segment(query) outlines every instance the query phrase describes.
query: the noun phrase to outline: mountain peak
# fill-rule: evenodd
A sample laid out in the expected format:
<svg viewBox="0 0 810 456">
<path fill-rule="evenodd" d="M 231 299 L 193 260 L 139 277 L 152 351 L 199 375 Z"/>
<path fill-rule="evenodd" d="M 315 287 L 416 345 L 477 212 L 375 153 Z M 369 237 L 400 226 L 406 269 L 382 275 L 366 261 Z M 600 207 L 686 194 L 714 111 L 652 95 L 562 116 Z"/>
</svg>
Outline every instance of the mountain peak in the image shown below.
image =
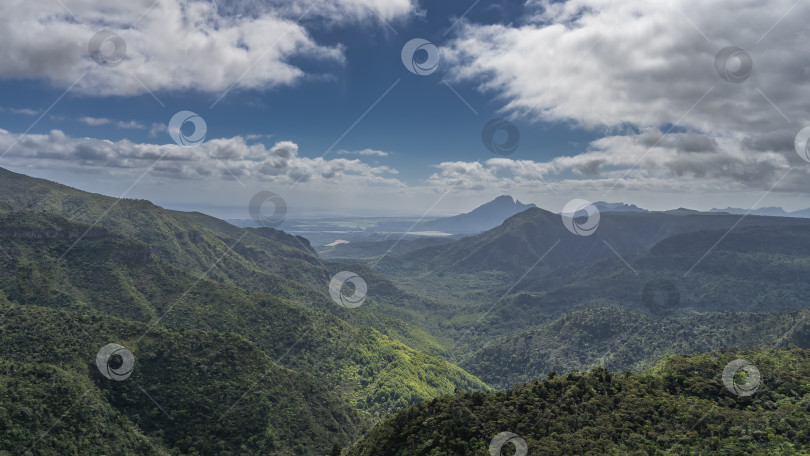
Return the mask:
<svg viewBox="0 0 810 456">
<path fill-rule="evenodd" d="M 504 222 L 507 218 L 531 208 L 536 208 L 535 204 L 524 204 L 509 195 L 500 195 L 494 199 L 476 208 L 469 212 L 454 216 L 421 223 L 419 229 L 442 231 L 452 233 L 479 233 L 495 227 Z"/>
<path fill-rule="evenodd" d="M 647 210 L 632 204 L 626 204 L 622 202 L 609 203 L 602 201 L 594 202 L 594 206 L 601 212 L 648 212 Z"/>
<path fill-rule="evenodd" d="M 518 209 L 516 213 L 532 207 L 537 207 L 533 204 L 524 204 L 514 198 L 510 195 L 501 195 L 482 205 L 470 212 L 473 213 L 484 208 L 495 207 L 507 208 L 514 209 L 512 208 Z"/>
</svg>

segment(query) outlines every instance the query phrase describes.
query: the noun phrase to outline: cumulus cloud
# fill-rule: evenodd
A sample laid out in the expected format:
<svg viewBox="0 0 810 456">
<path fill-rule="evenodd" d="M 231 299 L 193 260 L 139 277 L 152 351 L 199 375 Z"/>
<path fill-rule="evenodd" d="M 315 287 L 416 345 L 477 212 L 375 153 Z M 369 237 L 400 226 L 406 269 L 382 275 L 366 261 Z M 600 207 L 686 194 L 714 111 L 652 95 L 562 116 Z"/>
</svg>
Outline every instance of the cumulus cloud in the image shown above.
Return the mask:
<svg viewBox="0 0 810 456">
<path fill-rule="evenodd" d="M 77 119 L 80 122 L 90 126 L 98 126 L 111 125 L 121 129 L 146 129 L 146 126 L 134 120 L 128 121 L 123 121 L 106 118 L 101 118 L 85 116 Z"/>
<path fill-rule="evenodd" d="M 28 108 L 6 108 L 4 109 L 0 109 L 1 110 L 6 110 L 6 109 L 13 114 L 16 114 L 28 116 L 34 116 L 39 114 L 41 110 L 37 110 Z"/>
<path fill-rule="evenodd" d="M 303 2 L 284 0 L 275 0 L 269 3 L 284 16 L 300 18 L 305 21 L 308 17 L 319 17 L 335 23 L 365 21 L 369 20 L 376 21 L 392 21 L 417 12 L 417 0 L 312 0 Z M 257 6 L 254 1 L 253 9 L 262 9 L 261 4 L 267 2 L 260 2 Z M 244 9 L 246 4 L 251 4 L 251 2 L 246 2 L 239 6 Z"/>
<path fill-rule="evenodd" d="M 298 22 L 290 7 L 254 2 L 257 6 L 251 14 L 234 14 L 210 1 L 184 0 L 111 2 L 99 0 L 66 0 L 62 2 L 46 0 L 8 0 L 0 17 L 0 78 L 40 78 L 85 94 L 100 95 L 132 95 L 161 90 L 197 90 L 207 92 L 223 92 L 231 87 L 268 89 L 292 84 L 307 76 L 303 69 L 291 63 L 292 59 L 304 59 L 340 65 L 345 61 L 341 44 L 320 44 L 313 39 L 304 22 Z M 315 16 L 331 10 L 341 11 L 345 20 L 377 15 L 388 19 L 409 14 L 415 7 L 407 0 L 316 0 Z M 88 45 L 91 38 L 100 30 L 109 30 L 123 38 L 126 44 L 126 56 L 119 66 L 111 68 L 98 65 L 90 56 Z"/>
<path fill-rule="evenodd" d="M 592 144 L 592 150 L 575 157 L 560 157 L 544 165 L 596 179 L 615 174 L 637 179 L 679 178 L 691 186 L 694 179 L 714 179 L 707 186 L 721 182 L 769 187 L 789 164 L 800 164 L 792 147 L 795 134 L 810 123 L 806 100 L 810 99 L 810 60 L 805 58 L 810 29 L 806 27 L 810 4 L 788 0 L 766 2 L 671 0 L 667 2 L 594 0 L 570 0 L 563 2 L 528 0 L 526 7 L 531 12 L 521 23 L 486 25 L 464 23 L 442 54 L 451 65 L 450 79 L 474 82 L 483 91 L 503 99 L 503 112 L 540 121 L 569 122 L 586 128 L 603 129 L 609 136 Z M 753 60 L 753 73 L 742 84 L 722 80 L 715 68 L 716 53 L 731 44 L 746 50 Z M 662 136 L 674 124 L 678 133 Z M 616 130 L 630 132 L 623 136 L 612 136 Z M 639 168 L 629 173 L 636 161 Z"/>
<path fill-rule="evenodd" d="M 750 145 L 745 136 L 740 134 L 721 138 L 711 138 L 691 132 L 670 133 L 666 135 L 658 128 L 649 128 L 634 134 L 605 136 L 592 142 L 588 151 L 572 156 L 559 156 L 545 162 L 504 158 L 493 158 L 483 162 L 444 162 L 436 166 L 440 170 L 429 177 L 429 183 L 442 186 L 452 185 L 465 190 L 538 188 L 555 192 L 580 192 L 584 190 L 605 195 L 615 188 L 640 192 L 661 191 L 679 191 L 683 192 L 767 189 L 775 182 L 781 182 L 775 192 L 810 192 L 810 167 L 795 154 L 785 155 L 775 150 L 761 150 Z"/>
<path fill-rule="evenodd" d="M 480 88 L 502 94 L 507 101 L 506 109 L 530 114 L 546 120 L 559 121 L 573 120 L 585 126 L 633 124 L 643 126 L 657 126 L 674 122 L 703 131 L 742 131 L 752 126 L 757 131 L 770 131 L 775 127 L 784 128 L 787 122 L 760 91 L 795 123 L 807 123 L 810 119 L 804 99 L 810 92 L 810 62 L 802 58 L 810 32 L 806 26 L 810 5 L 787 0 L 777 0 L 764 4 L 759 2 L 676 0 L 666 2 L 590 0 L 571 0 L 561 3 L 535 0 L 528 3 L 538 11 L 523 25 L 464 25 L 445 53 L 454 64 L 454 77 L 461 79 L 486 79 Z M 753 75 L 741 85 L 721 80 L 715 70 L 714 60 L 718 50 L 730 45 L 740 46 L 750 54 L 754 63 Z M 710 92 L 698 106 L 692 107 L 710 88 Z"/>
<path fill-rule="evenodd" d="M 372 149 L 364 149 L 355 151 L 342 150 L 338 151 L 338 154 L 345 155 L 372 156 L 381 157 L 387 157 L 391 154 L 388 152 Z"/>
<path fill-rule="evenodd" d="M 46 134 L 17 135 L 0 129 L 0 149 L 9 151 L 4 160 L 12 166 L 27 168 L 72 170 L 78 172 L 100 172 L 124 175 L 136 175 L 153 166 L 151 175 L 175 179 L 235 179 L 290 184 L 297 182 L 379 185 L 401 187 L 402 183 L 393 177 L 398 171 L 385 166 L 372 166 L 357 159 L 339 159 L 308 158 L 299 156 L 297 144 L 283 140 L 268 148 L 261 144 L 248 144 L 243 137 L 213 139 L 195 147 L 138 143 L 127 140 L 114 141 L 88 138 L 73 138 L 56 129 Z"/>
</svg>

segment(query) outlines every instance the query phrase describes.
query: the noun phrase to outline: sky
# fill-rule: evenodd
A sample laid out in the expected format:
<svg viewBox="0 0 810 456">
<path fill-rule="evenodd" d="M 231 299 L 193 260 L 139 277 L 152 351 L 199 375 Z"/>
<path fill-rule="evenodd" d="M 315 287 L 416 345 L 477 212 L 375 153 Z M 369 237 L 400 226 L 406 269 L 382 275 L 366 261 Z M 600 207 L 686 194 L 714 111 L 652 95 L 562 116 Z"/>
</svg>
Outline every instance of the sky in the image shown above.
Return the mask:
<svg viewBox="0 0 810 456">
<path fill-rule="evenodd" d="M 224 218 L 248 218 L 250 198 L 266 190 L 284 199 L 291 217 L 446 215 L 467 211 L 504 193 L 558 213 L 569 200 L 626 202 L 650 209 L 781 206 L 790 211 L 810 207 L 810 156 L 806 147 L 810 122 L 809 3 L 793 0 L 546 1 L 454 0 L 157 0 L 4 0 L 0 12 L 0 167 L 106 195 L 147 199 L 167 208 L 201 211 Z"/>
</svg>

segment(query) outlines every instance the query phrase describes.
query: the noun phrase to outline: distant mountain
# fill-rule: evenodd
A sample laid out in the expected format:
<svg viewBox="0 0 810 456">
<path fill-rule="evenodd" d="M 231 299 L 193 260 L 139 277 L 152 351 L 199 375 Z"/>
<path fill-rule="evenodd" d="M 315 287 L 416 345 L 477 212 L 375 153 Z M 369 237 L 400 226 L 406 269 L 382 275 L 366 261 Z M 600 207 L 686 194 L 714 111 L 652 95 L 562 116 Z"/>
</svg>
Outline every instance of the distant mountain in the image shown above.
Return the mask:
<svg viewBox="0 0 810 456">
<path fill-rule="evenodd" d="M 648 282 L 667 279 L 680 293 L 680 301 L 672 311 L 678 317 L 709 312 L 787 312 L 805 307 L 810 285 L 806 279 L 810 271 L 810 221 L 806 219 L 752 216 L 740 220 L 740 215 L 718 214 L 697 214 L 675 215 L 658 212 L 612 212 L 603 214 L 597 232 L 587 237 L 577 236 L 566 230 L 560 216 L 540 209 L 530 209 L 509 219 L 501 226 L 478 235 L 384 259 L 375 267 L 402 287 L 437 299 L 443 306 L 432 310 L 433 320 L 445 321 L 431 334 L 456 341 L 454 352 L 463 359 L 498 338 L 517 334 L 574 311 L 600 305 L 610 305 L 648 314 L 652 312 L 644 302 L 643 294 Z M 569 359 L 568 367 L 582 366 L 580 359 Z"/>
<path fill-rule="evenodd" d="M 648 212 L 646 209 L 640 208 L 635 205 L 631 204 L 627 204 L 619 202 L 617 203 L 609 203 L 601 201 L 592 204 L 601 212 Z"/>
<path fill-rule="evenodd" d="M 751 215 L 788 217 L 810 218 L 810 208 L 806 209 L 788 212 L 780 207 L 769 207 L 752 210 L 728 207 L 729 208 L 721 209 L 713 208 L 708 212 L 714 212 L 734 214 L 744 214 L 748 213 Z"/>
<path fill-rule="evenodd" d="M 679 234 L 709 230 L 727 230 L 734 226 L 736 230 L 756 226 L 773 226 L 810 225 L 807 219 L 750 216 L 741 221 L 739 215 L 699 213 L 674 214 L 659 212 L 609 212 L 601 215 L 599 227 L 592 236 L 577 236 L 567 229 L 560 215 L 538 208 L 531 208 L 506 220 L 502 225 L 480 234 L 467 237 L 445 244 L 417 250 L 398 257 L 388 256 L 375 267 L 404 287 L 429 291 L 434 283 L 441 288 L 443 295 L 455 289 L 463 300 L 498 297 L 526 273 L 524 281 L 568 267 L 646 250 L 666 238 Z M 446 280 L 451 275 L 480 276 L 487 280 Z"/>
<path fill-rule="evenodd" d="M 510 217 L 531 208 L 536 208 L 535 204 L 524 204 L 507 195 L 502 195 L 489 202 L 484 204 L 469 212 L 454 216 L 433 220 L 418 224 L 415 228 L 419 231 L 438 231 L 455 234 L 462 233 L 479 233 L 498 226 Z"/>
<path fill-rule="evenodd" d="M 709 214 L 709 213 L 691 209 L 681 207 L 681 208 L 674 209 L 663 211 L 661 212 L 670 215 L 688 215 L 705 214 Z"/>
</svg>

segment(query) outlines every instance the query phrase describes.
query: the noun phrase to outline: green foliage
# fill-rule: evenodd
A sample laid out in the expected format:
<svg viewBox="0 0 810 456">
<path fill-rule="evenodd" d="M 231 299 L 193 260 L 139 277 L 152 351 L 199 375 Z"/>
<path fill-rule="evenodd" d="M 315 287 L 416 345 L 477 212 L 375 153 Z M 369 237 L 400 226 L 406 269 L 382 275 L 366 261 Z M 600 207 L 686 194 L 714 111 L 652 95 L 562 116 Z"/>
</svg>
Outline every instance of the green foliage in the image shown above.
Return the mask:
<svg viewBox="0 0 810 456">
<path fill-rule="evenodd" d="M 68 237 L 6 237 L 4 247 L 7 256 L 0 255 L 0 289 L 11 302 L 81 311 L 97 311 L 134 321 L 155 322 L 170 328 L 213 330 L 239 333 L 253 341 L 270 356 L 289 368 L 311 373 L 339 392 L 362 411 L 388 413 L 416 402 L 452 392 L 457 388 L 465 390 L 487 389 L 482 382 L 448 362 L 417 351 L 366 326 L 353 326 L 330 314 L 310 310 L 295 303 L 272 295 L 195 277 L 185 271 L 149 254 L 149 247 L 139 241 L 104 232 L 97 236 L 84 239 L 71 248 L 75 240 Z M 73 225 L 56 215 L 41 215 L 49 224 L 62 226 L 60 233 L 85 231 L 84 225 Z M 389 317 L 383 326 L 418 337 L 428 336 Z M 32 226 L 25 213 L 13 213 L 8 216 L 25 220 Z M 62 260 L 58 256 L 70 249 Z"/>
<path fill-rule="evenodd" d="M 810 322 L 807 311 L 780 313 L 715 313 L 677 318 L 658 318 L 614 307 L 597 306 L 565 315 L 549 323 L 495 340 L 465 360 L 461 365 L 491 385 L 503 388 L 544 376 L 550 371 L 564 372 L 574 369 L 585 370 L 600 366 L 614 372 L 646 369 L 666 355 L 694 353 L 727 347 L 748 348 L 772 342 L 795 345 L 802 348 L 810 348 Z"/>
<path fill-rule="evenodd" d="M 585 373 L 576 372 L 535 381 L 502 393 L 472 393 L 432 400 L 401 412 L 377 427 L 345 453 L 350 456 L 371 455 L 487 455 L 490 440 L 501 432 L 512 432 L 526 441 L 530 455 L 598 455 L 613 454 L 646 455 L 711 454 L 744 455 L 792 455 L 810 453 L 810 380 L 810 351 L 796 349 L 713 353 L 667 358 L 648 371 L 636 374 L 617 375 L 601 368 Z M 762 379 L 756 394 L 749 398 L 738 397 L 727 390 L 722 381 L 722 372 L 727 363 L 740 357 L 752 362 L 761 371 Z"/>
<path fill-rule="evenodd" d="M 335 444 L 345 446 L 374 419 L 421 401 L 456 391 L 489 389 L 482 381 L 434 355 L 445 352 L 433 335 L 396 317 L 400 312 L 416 318 L 419 309 L 433 303 L 401 290 L 374 272 L 359 266 L 371 289 L 364 307 L 352 311 L 338 306 L 327 296 L 329 278 L 347 265 L 321 263 L 305 240 L 270 228 L 242 229 L 202 214 L 167 211 L 146 201 L 118 200 L 0 170 L 0 302 L 8 307 L 9 316 L 0 320 L 0 360 L 24 365 L 44 363 L 83 377 L 96 371 L 90 363 L 100 346 L 115 340 L 135 351 L 140 366 L 129 382 L 107 384 L 107 403 L 134 429 L 173 452 L 188 454 L 327 454 Z M 239 404 L 221 422 L 210 420 L 233 403 Z M 53 401 L 32 387 L 44 410 Z M 45 444 L 42 454 L 58 451 Z M 148 397 L 165 406 L 166 413 Z"/>
<path fill-rule="evenodd" d="M 345 444 L 356 437 L 362 421 L 353 408 L 311 376 L 280 367 L 252 343 L 236 335 L 197 331 L 170 331 L 108 317 L 34 307 L 5 304 L 0 337 L 0 436 L 0 449 L 19 455 L 32 445 L 39 454 L 170 454 L 221 454 L 320 455 L 328 451 L 336 439 Z M 113 342 L 123 345 L 133 353 L 137 362 L 130 378 L 115 382 L 102 376 L 94 361 L 99 348 Z"/>
</svg>

